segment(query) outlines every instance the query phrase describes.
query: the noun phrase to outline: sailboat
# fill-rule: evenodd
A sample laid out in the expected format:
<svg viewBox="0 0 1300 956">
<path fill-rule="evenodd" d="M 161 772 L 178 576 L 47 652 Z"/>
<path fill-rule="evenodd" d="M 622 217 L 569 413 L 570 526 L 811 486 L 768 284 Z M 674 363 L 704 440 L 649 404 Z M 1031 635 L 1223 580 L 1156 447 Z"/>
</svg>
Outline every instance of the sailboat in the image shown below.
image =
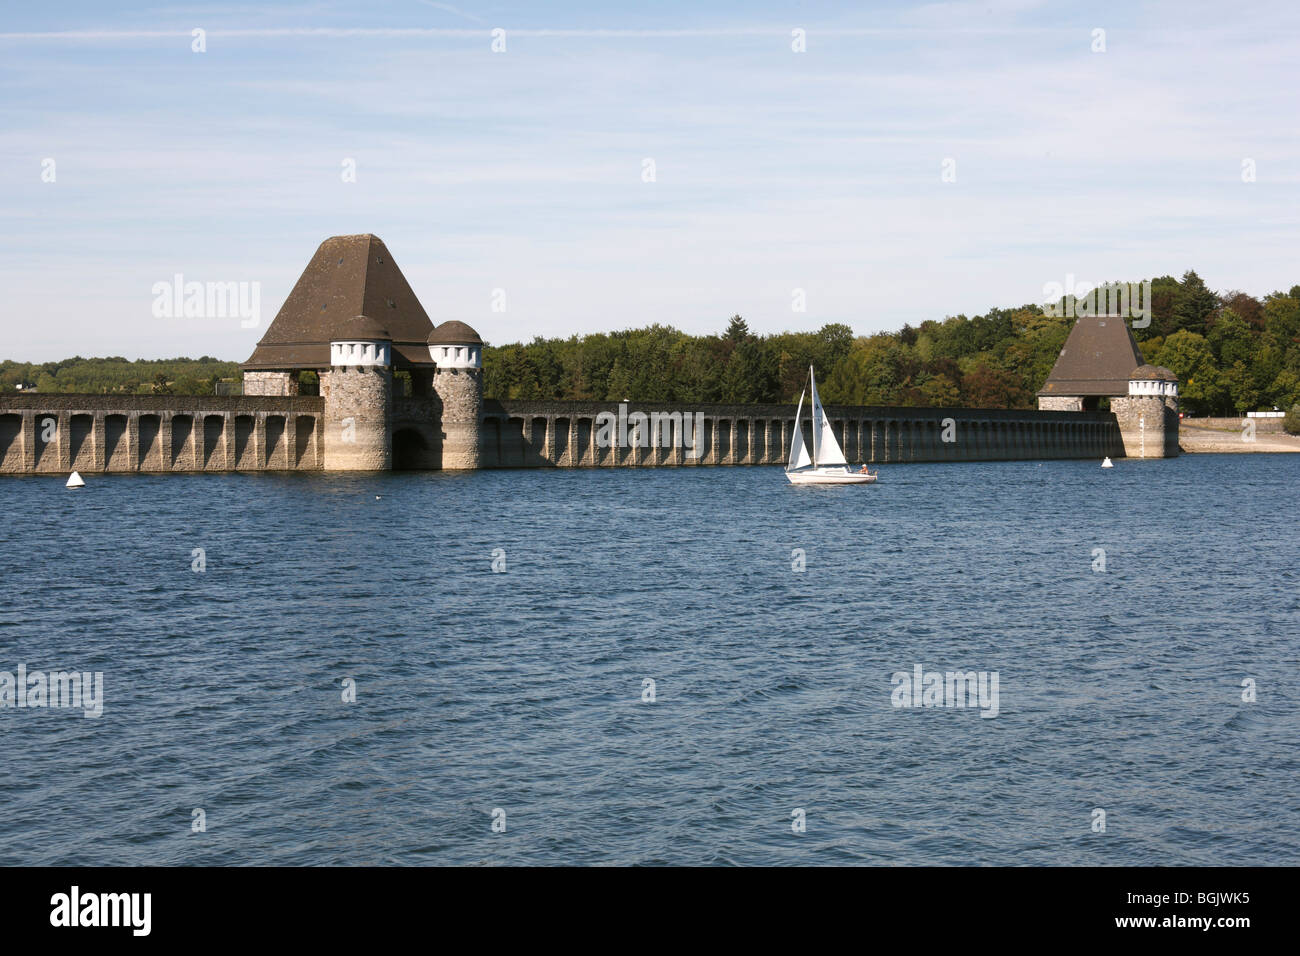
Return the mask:
<svg viewBox="0 0 1300 956">
<path fill-rule="evenodd" d="M 813 369 L 810 365 L 813 452 L 810 459 L 803 437 L 801 422 L 803 399 L 808 390 L 801 393 L 795 421 L 794 435 L 785 475 L 792 484 L 863 484 L 877 481 L 876 475 L 852 471 L 848 466 L 830 423 L 826 418 L 817 391 Z"/>
</svg>

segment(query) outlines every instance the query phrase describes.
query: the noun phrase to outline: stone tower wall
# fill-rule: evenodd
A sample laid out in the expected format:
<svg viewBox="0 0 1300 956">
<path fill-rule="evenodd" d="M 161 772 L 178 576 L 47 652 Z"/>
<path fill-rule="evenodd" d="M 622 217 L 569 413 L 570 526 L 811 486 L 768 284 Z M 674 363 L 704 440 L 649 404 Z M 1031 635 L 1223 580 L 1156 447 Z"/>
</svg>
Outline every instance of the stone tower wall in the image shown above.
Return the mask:
<svg viewBox="0 0 1300 956">
<path fill-rule="evenodd" d="M 433 386 L 440 408 L 441 421 L 439 458 L 441 468 L 451 470 L 477 469 L 481 466 L 480 443 L 483 400 L 482 369 L 438 368 L 433 376 Z"/>
<path fill-rule="evenodd" d="M 1125 449 L 1125 456 L 1131 458 L 1160 458 L 1177 456 L 1179 452 L 1178 439 L 1179 420 L 1175 402 L 1171 402 L 1160 396 L 1124 396 L 1111 399 L 1111 411 L 1116 415 Z"/>
<path fill-rule="evenodd" d="M 1046 411 L 1062 411 L 1079 412 L 1083 411 L 1083 397 L 1059 396 L 1039 396 L 1038 401 L 1038 409 Z"/>
<path fill-rule="evenodd" d="M 299 383 L 295 374 L 284 371 L 246 371 L 243 376 L 244 394 L 251 396 L 294 396 L 299 394 Z"/>
<path fill-rule="evenodd" d="M 391 412 L 392 406 L 392 375 L 390 367 L 337 366 L 321 374 L 321 389 L 325 404 L 324 427 L 324 471 L 365 471 L 390 470 L 392 466 Z"/>
</svg>

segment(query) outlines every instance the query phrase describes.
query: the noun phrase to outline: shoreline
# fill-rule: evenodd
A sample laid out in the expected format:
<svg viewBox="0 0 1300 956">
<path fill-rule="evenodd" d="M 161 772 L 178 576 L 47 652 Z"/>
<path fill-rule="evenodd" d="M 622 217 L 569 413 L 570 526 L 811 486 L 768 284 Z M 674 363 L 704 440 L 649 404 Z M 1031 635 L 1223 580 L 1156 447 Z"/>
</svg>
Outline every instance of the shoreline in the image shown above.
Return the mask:
<svg viewBox="0 0 1300 956">
<path fill-rule="evenodd" d="M 1292 436 L 1280 431 L 1263 433 L 1257 431 L 1254 441 L 1245 441 L 1240 430 L 1223 429 L 1188 424 L 1185 419 L 1180 425 L 1179 436 L 1180 451 L 1185 454 L 1210 453 L 1300 453 L 1300 436 Z"/>
</svg>

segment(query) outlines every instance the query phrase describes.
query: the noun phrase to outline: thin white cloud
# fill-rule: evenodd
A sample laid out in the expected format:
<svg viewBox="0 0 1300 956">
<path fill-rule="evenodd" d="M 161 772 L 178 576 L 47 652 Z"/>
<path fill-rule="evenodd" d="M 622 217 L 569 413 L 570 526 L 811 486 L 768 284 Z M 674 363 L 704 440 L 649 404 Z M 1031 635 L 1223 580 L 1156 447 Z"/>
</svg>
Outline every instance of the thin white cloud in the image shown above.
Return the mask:
<svg viewBox="0 0 1300 956">
<path fill-rule="evenodd" d="M 507 29 L 509 37 L 556 37 L 490 54 L 487 29 L 295 27 L 280 14 L 265 28 L 224 31 L 268 42 L 238 43 L 213 27 L 207 57 L 160 55 L 124 41 L 189 43 L 189 30 L 8 34 L 59 39 L 5 44 L 0 86 L 9 108 L 0 135 L 0 217 L 19 226 L 0 236 L 0 278 L 8 297 L 3 325 L 15 357 L 49 359 L 71 351 L 155 355 L 185 351 L 244 359 L 260 332 L 153 320 L 148 288 L 178 271 L 206 280 L 260 280 L 269 320 L 321 238 L 333 234 L 373 231 L 386 240 L 432 317 L 468 320 L 493 342 L 663 322 L 698 331 L 719 329 L 737 310 L 764 332 L 844 321 L 860 332 L 1036 299 L 1044 282 L 1075 276 L 1138 277 L 1197 268 L 1213 286 L 1262 293 L 1297 282 L 1292 261 L 1300 210 L 1290 199 L 1300 175 L 1296 135 L 1285 120 L 1300 113 L 1286 9 L 1268 31 L 1200 18 L 1196 30 L 1111 28 L 1106 55 L 1088 53 L 1088 33 L 1035 9 L 1004 15 L 986 38 L 978 17 L 938 19 L 933 26 L 809 26 L 810 53 L 792 54 L 787 26 L 677 29 Z M 354 44 L 276 42 L 282 36 L 355 38 Z M 40 182 L 41 157 L 58 158 L 58 183 Z M 790 312 L 792 288 L 807 289 L 809 313 Z M 1259 182 L 1240 182 L 1242 157 L 1258 161 Z M 491 289 L 508 289 L 509 312 L 491 312 Z M 125 40 L 75 48 L 58 40 L 93 36 Z M 357 182 L 340 181 L 342 158 L 357 159 Z M 957 183 L 940 182 L 943 158 L 956 158 Z M 656 159 L 657 181 L 641 182 L 643 158 Z M 736 42 L 671 42 L 678 37 L 732 37 Z"/>
<path fill-rule="evenodd" d="M 790 40 L 792 25 L 741 27 L 641 29 L 593 28 L 526 28 L 500 23 L 483 29 L 422 27 L 311 27 L 205 28 L 208 36 L 215 38 L 281 38 L 288 37 L 349 39 L 358 38 L 392 39 L 413 38 L 481 38 L 498 28 L 505 30 L 508 38 L 607 39 L 660 39 L 771 38 Z M 1064 34 L 1063 28 L 1009 27 L 817 27 L 802 27 L 810 39 L 914 35 L 923 33 L 984 34 L 990 35 L 1019 33 Z M 83 41 L 106 41 L 190 37 L 190 30 L 65 30 L 54 31 L 0 32 L 0 40 Z"/>
<path fill-rule="evenodd" d="M 428 6 L 480 24 L 486 23 L 485 21 L 475 15 L 467 13 L 450 4 L 437 2 L 434 0 L 420 0 L 420 2 Z"/>
</svg>

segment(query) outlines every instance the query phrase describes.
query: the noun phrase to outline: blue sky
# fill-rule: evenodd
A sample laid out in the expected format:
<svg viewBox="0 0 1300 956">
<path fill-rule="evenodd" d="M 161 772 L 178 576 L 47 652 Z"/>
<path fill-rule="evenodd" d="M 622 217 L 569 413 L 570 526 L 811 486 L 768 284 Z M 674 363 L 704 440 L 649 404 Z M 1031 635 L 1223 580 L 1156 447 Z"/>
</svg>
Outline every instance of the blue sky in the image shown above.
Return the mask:
<svg viewBox="0 0 1300 956">
<path fill-rule="evenodd" d="M 462 319 L 493 343 L 666 322 L 692 332 L 720 331 L 735 312 L 762 333 L 845 322 L 861 333 L 1041 299 L 1044 282 L 1138 278 L 1197 269 L 1212 287 L 1262 294 L 1299 283 L 1300 8 L 1293 4 L 955 2 L 928 4 L 737 3 L 733 4 L 454 3 L 403 2 L 226 4 L 90 3 L 5 6 L 0 27 L 0 326 L 3 358 L 38 361 L 80 355 L 247 357 L 322 238 L 369 231 L 383 238 L 433 320 Z M 252 330 L 229 318 L 154 318 L 152 287 L 179 272 L 192 281 L 261 283 L 262 324 Z M 191 52 L 192 28 L 207 30 L 207 52 Z M 506 52 L 492 53 L 490 29 L 506 30 Z M 794 28 L 807 30 L 807 52 L 791 51 Z M 356 160 L 356 182 L 343 182 L 343 160 Z M 793 289 L 805 290 L 806 312 L 792 311 Z M 494 289 L 505 289 L 506 312 L 492 311 Z M 42 160 L 53 158 L 55 182 L 42 182 Z M 1244 159 L 1255 161 L 1256 182 L 1242 182 Z M 1093 52 L 1095 28 L 1105 29 L 1105 53 Z M 643 182 L 643 160 L 655 161 L 655 182 Z M 942 181 L 944 160 L 955 161 L 955 182 Z"/>
</svg>

